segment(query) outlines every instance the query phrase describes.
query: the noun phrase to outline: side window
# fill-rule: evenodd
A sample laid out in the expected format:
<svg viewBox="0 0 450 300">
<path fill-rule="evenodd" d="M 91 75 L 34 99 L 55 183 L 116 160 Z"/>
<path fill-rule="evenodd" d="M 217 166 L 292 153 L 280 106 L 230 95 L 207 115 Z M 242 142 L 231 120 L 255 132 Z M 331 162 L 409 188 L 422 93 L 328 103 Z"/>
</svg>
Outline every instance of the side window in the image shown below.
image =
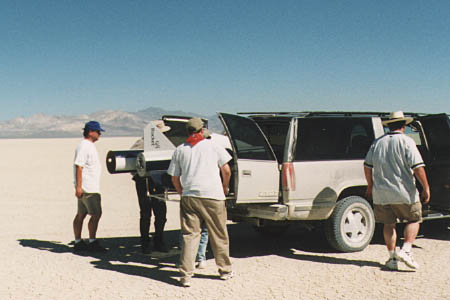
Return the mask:
<svg viewBox="0 0 450 300">
<path fill-rule="evenodd" d="M 165 121 L 165 125 L 169 126 L 171 129 L 163 134 L 166 135 L 166 136 L 174 145 L 176 147 L 185 142 L 186 138 L 187 140 L 186 122 L 178 121 Z"/>
<path fill-rule="evenodd" d="M 283 158 L 286 140 L 287 133 L 289 128 L 289 121 L 284 122 L 262 123 L 258 122 L 258 124 L 265 135 L 269 143 L 273 150 L 278 162 L 283 162 Z"/>
<path fill-rule="evenodd" d="M 261 131 L 257 126 L 255 122 L 247 118 L 226 114 L 221 114 L 226 123 L 236 150 L 237 157 L 242 159 L 265 160 L 275 160 L 273 153 L 263 135 Z"/>
<path fill-rule="evenodd" d="M 372 127 L 370 120 L 364 119 L 358 120 L 360 119 L 349 119 L 348 122 L 351 129 L 350 142 L 348 148 L 348 157 L 352 159 L 364 159 L 374 138 Z"/>
<path fill-rule="evenodd" d="M 299 123 L 295 161 L 321 160 L 333 160 L 360 159 L 364 158 L 374 138 L 371 120 L 368 118 L 307 118 L 303 119 L 299 119 Z"/>
<path fill-rule="evenodd" d="M 422 146 L 421 136 L 418 130 L 413 124 L 409 124 L 405 129 L 405 134 L 410 137 L 414 140 L 417 146 Z"/>
</svg>

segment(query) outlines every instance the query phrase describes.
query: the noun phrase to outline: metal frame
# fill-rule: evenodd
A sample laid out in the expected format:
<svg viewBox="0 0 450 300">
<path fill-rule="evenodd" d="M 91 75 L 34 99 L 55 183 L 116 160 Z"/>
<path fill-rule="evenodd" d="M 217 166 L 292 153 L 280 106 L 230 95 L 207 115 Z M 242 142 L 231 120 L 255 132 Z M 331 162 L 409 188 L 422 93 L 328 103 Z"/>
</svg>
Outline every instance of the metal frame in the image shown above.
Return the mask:
<svg viewBox="0 0 450 300">
<path fill-rule="evenodd" d="M 282 116 L 291 117 L 312 117 L 319 116 L 342 117 L 360 117 L 364 116 L 371 117 L 379 117 L 383 119 L 389 117 L 390 112 L 374 112 L 340 111 L 302 111 L 298 112 L 238 112 L 237 115 L 248 115 L 254 117 L 266 117 L 270 116 L 275 117 L 275 116 L 284 117 Z M 422 113 L 404 112 L 405 116 L 417 118 L 423 116 L 430 115 L 432 114 Z"/>
</svg>

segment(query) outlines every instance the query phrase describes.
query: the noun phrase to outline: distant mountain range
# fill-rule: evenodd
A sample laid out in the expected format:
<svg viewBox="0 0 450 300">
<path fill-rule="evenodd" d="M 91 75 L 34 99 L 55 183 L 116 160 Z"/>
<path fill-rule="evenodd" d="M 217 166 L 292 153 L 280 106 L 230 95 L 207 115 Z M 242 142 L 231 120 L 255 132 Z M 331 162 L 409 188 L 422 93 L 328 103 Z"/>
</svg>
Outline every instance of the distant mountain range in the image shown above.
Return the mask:
<svg viewBox="0 0 450 300">
<path fill-rule="evenodd" d="M 224 130 L 216 115 L 208 116 L 204 116 L 192 113 L 180 111 L 172 111 L 154 107 L 149 108 L 136 112 L 127 112 L 116 110 L 101 111 L 90 114 L 86 114 L 74 116 L 57 116 L 41 114 L 36 114 L 26 118 L 21 117 L 5 121 L 0 121 L 0 138 L 52 138 L 75 137 L 81 136 L 83 127 L 86 122 L 92 120 L 99 121 L 106 131 L 105 136 L 139 136 L 143 134 L 143 129 L 149 121 L 159 119 L 164 115 L 193 116 L 197 116 L 209 119 L 209 128 L 214 132 L 218 132 Z"/>
</svg>

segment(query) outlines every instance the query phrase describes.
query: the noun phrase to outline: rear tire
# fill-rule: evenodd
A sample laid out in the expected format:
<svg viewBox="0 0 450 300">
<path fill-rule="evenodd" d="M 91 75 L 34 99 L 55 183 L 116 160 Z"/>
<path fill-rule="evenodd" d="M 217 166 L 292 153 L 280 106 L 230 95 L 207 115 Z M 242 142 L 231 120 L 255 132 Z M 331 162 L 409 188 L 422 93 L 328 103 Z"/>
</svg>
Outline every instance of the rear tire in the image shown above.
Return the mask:
<svg viewBox="0 0 450 300">
<path fill-rule="evenodd" d="M 364 198 L 357 196 L 350 196 L 341 200 L 337 203 L 333 212 L 325 224 L 325 235 L 330 245 L 336 250 L 344 252 L 355 252 L 365 249 L 370 242 L 373 236 L 375 228 L 375 220 L 373 211 L 370 205 Z"/>
</svg>

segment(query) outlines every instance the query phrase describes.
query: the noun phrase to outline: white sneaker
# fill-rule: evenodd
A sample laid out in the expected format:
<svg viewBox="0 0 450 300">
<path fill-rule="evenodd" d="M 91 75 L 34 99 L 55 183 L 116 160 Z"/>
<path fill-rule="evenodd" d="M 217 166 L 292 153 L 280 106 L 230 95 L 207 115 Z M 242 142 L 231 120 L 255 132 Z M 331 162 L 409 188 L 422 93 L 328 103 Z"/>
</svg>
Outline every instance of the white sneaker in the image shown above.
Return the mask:
<svg viewBox="0 0 450 300">
<path fill-rule="evenodd" d="M 232 278 L 233 276 L 234 278 L 234 272 L 229 272 L 231 273 L 226 273 L 220 274 L 220 279 L 223 280 L 228 280 Z"/>
<path fill-rule="evenodd" d="M 390 270 L 398 270 L 398 260 L 395 258 L 390 258 L 388 259 L 390 260 L 386 261 L 385 266 Z"/>
<path fill-rule="evenodd" d="M 182 277 L 180 280 L 181 285 L 184 287 L 190 287 L 191 285 L 190 278 L 188 277 Z"/>
<path fill-rule="evenodd" d="M 198 262 L 196 268 L 199 269 L 205 269 L 207 266 L 207 262 L 206 260 L 202 260 Z"/>
<path fill-rule="evenodd" d="M 396 252 L 396 259 L 397 259 L 402 262 L 403 262 L 409 267 L 413 269 L 418 269 L 419 267 L 418 263 L 413 259 L 411 252 L 407 252 L 402 249 L 400 251 Z"/>
</svg>

